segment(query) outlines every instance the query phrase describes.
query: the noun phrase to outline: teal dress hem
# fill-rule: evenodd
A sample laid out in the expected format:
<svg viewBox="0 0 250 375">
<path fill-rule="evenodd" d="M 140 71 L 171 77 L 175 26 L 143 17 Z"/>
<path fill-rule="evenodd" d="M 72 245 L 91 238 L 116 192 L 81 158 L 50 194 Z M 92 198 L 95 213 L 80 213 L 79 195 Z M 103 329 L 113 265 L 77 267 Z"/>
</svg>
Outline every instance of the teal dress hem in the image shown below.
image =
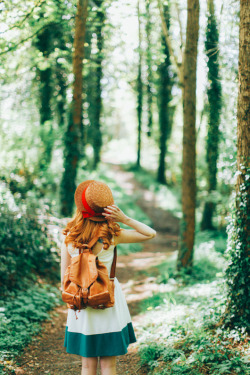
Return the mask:
<svg viewBox="0 0 250 375">
<path fill-rule="evenodd" d="M 132 322 L 129 322 L 121 331 L 104 333 L 101 334 L 85 335 L 81 333 L 68 331 L 67 325 L 65 331 L 64 347 L 66 347 L 66 352 L 70 354 L 76 354 L 85 357 L 114 356 L 125 355 L 128 351 L 127 349 L 129 344 L 137 342 L 135 335 L 133 327 Z"/>
</svg>

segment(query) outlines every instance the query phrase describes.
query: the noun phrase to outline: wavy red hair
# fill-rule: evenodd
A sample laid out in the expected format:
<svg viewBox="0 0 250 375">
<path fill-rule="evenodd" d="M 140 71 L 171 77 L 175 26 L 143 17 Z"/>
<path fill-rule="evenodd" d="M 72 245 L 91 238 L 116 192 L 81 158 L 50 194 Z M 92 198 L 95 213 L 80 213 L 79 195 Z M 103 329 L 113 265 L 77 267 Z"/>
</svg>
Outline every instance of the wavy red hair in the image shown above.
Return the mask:
<svg viewBox="0 0 250 375">
<path fill-rule="evenodd" d="M 121 230 L 121 229 L 118 223 L 112 222 L 107 220 L 100 222 L 96 222 L 83 217 L 81 212 L 77 207 L 74 217 L 68 222 L 66 226 L 63 230 L 63 234 L 67 236 L 65 240 L 66 247 L 70 242 L 74 247 L 79 249 L 84 248 L 84 244 L 88 244 L 94 236 L 98 235 L 99 238 L 102 238 L 103 242 L 103 247 L 106 251 L 112 243 L 112 236 L 118 236 Z"/>
</svg>

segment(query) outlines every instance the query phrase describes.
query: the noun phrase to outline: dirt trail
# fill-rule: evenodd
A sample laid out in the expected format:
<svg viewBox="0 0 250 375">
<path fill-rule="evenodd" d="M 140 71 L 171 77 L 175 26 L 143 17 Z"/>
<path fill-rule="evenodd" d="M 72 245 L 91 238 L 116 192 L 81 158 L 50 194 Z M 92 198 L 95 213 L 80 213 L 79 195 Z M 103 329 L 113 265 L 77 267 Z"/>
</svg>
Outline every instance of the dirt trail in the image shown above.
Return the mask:
<svg viewBox="0 0 250 375">
<path fill-rule="evenodd" d="M 116 275 L 121 285 L 127 300 L 133 323 L 136 322 L 138 315 L 140 311 L 139 306 L 140 301 L 151 296 L 153 292 L 157 290 L 157 284 L 154 282 L 157 275 L 153 273 L 152 267 L 162 262 L 177 248 L 178 234 L 178 219 L 174 218 L 171 213 L 162 210 L 157 206 L 154 194 L 148 190 L 143 188 L 140 184 L 133 179 L 133 174 L 129 172 L 125 172 L 117 165 L 113 165 L 117 181 L 123 186 L 127 193 L 138 197 L 137 203 L 147 214 L 151 218 L 154 227 L 157 232 L 156 238 L 144 244 L 143 249 L 139 252 L 126 255 L 119 255 L 117 263 L 117 268 Z M 35 374 L 40 375 L 44 374 L 55 375 L 72 374 L 76 375 L 81 373 L 81 360 L 80 356 L 68 354 L 63 346 L 67 314 L 67 305 L 54 309 L 50 314 L 52 321 L 43 321 L 41 333 L 27 346 L 22 354 L 16 360 L 16 374 Z M 117 374 L 140 375 L 146 375 L 148 370 L 140 366 L 136 347 L 137 343 L 128 346 L 128 354 L 117 357 Z M 137 336 L 136 324 L 134 325 L 135 335 Z"/>
</svg>

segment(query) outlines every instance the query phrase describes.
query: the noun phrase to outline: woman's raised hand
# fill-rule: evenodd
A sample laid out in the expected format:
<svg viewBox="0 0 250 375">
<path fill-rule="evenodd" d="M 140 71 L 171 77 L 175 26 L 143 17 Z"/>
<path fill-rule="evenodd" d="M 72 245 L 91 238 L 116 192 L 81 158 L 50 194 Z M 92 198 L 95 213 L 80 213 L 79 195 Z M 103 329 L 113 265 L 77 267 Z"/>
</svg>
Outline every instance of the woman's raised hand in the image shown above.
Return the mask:
<svg viewBox="0 0 250 375">
<path fill-rule="evenodd" d="M 110 205 L 112 206 L 107 206 L 107 208 L 104 208 L 105 212 L 101 214 L 108 220 L 116 222 L 120 222 L 125 224 L 128 219 L 129 219 L 123 212 L 120 208 L 115 205 Z"/>
</svg>

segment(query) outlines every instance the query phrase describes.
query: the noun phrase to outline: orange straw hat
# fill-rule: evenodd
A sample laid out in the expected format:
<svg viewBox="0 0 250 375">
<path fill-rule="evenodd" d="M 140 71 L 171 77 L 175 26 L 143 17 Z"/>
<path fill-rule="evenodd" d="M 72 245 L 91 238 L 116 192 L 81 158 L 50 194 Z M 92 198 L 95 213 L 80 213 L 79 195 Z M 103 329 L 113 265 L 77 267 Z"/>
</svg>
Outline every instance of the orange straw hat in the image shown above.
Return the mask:
<svg viewBox="0 0 250 375">
<path fill-rule="evenodd" d="M 76 189 L 74 197 L 76 206 L 82 213 L 84 218 L 88 218 L 93 221 L 103 221 L 107 220 L 102 214 L 107 206 L 114 204 L 113 196 L 111 190 L 105 183 L 92 180 L 88 180 L 79 184 Z"/>
</svg>

